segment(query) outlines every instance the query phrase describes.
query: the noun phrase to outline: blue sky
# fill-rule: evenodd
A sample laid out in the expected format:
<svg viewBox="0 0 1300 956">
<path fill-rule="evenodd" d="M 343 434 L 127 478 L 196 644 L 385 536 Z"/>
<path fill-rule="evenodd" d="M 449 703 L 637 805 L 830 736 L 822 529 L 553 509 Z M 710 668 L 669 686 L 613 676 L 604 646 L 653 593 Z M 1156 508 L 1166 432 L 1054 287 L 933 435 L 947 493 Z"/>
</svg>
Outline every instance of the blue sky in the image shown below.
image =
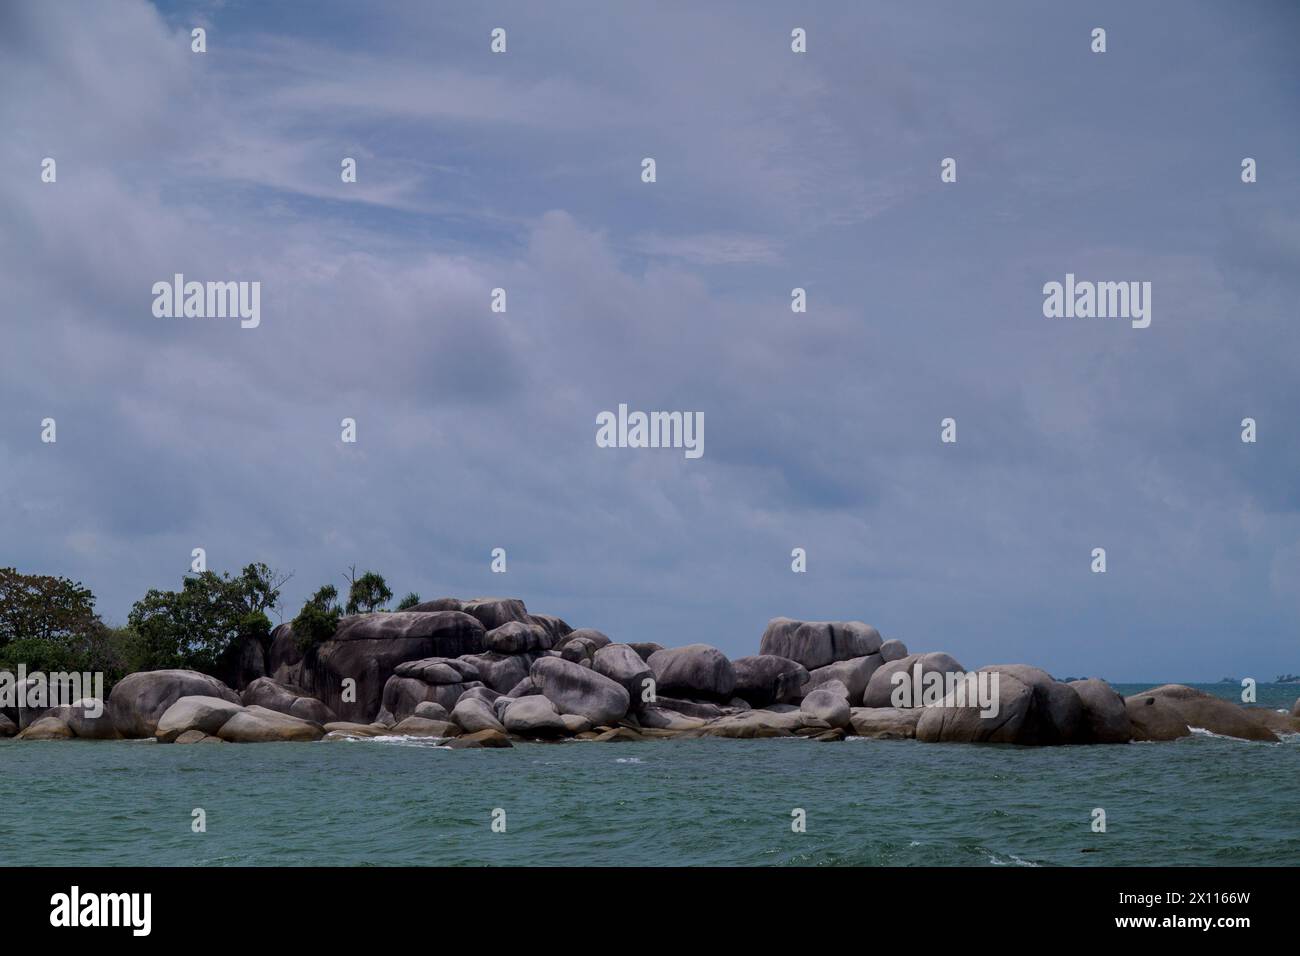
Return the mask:
<svg viewBox="0 0 1300 956">
<path fill-rule="evenodd" d="M 865 620 L 916 649 L 949 651 L 968 667 L 1013 660 L 1115 680 L 1202 679 L 1300 670 L 1300 396 L 1296 304 L 1300 278 L 1299 11 L 1286 3 L 1003 4 L 921 3 L 43 4 L 0 6 L 0 202 L 6 225 L 0 233 L 0 563 L 82 579 L 117 622 L 149 587 L 176 587 L 196 546 L 221 570 L 259 559 L 292 572 L 286 612 L 350 565 L 382 571 L 398 594 L 507 594 L 622 640 L 715 644 L 734 656 L 752 653 L 770 616 Z M 153 318 L 151 285 L 174 275 L 262 282 L 262 325 Z M 1153 283 L 1153 324 L 1043 318 L 1041 285 L 1065 276 Z M 706 453 L 596 448 L 595 415 L 618 406 L 704 412 Z M 939 443 L 939 420 L 957 418 L 958 443 Z M 339 442 L 341 418 L 358 420 L 358 444 Z M 207 54 L 190 53 L 191 27 L 207 28 Z M 341 157 L 358 159 L 358 183 L 340 182 Z M 790 573 L 791 548 L 807 548 L 808 573 Z M 490 30 L 507 29 L 508 53 L 489 53 Z M 489 312 L 490 289 L 507 289 L 508 313 Z M 794 26 L 808 30 L 808 54 L 789 52 Z M 789 311 L 794 286 L 808 289 L 808 314 Z M 957 158 L 958 182 L 939 182 L 939 161 Z M 1090 573 L 1092 548 L 1107 548 L 1108 573 Z M 1240 182 L 1242 157 L 1258 160 L 1259 182 Z M 1244 416 L 1259 421 L 1257 444 L 1239 441 Z M 40 443 L 42 418 L 58 420 L 57 444 Z M 1107 28 L 1108 52 L 1089 52 L 1094 26 Z M 488 571 L 494 547 L 507 549 L 508 573 Z M 58 160 L 57 184 L 38 178 L 44 156 Z M 640 182 L 642 157 L 656 158 L 658 182 Z"/>
</svg>

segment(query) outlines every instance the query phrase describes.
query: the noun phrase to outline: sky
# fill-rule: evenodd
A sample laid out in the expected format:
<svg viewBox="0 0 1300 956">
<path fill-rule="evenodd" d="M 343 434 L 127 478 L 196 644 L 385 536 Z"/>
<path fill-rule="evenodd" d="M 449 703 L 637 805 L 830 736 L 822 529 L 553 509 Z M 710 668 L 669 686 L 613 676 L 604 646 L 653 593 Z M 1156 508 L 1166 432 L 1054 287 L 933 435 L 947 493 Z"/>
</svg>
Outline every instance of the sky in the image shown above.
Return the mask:
<svg viewBox="0 0 1300 956">
<path fill-rule="evenodd" d="M 1027 661 L 1060 676 L 1187 681 L 1300 672 L 1300 174 L 1300 8 L 1288 3 L 763 3 L 41 3 L 0 3 L 0 563 L 82 580 L 114 623 L 151 587 L 177 588 L 198 546 L 219 572 L 259 560 L 290 573 L 283 614 L 351 566 L 382 572 L 397 595 L 507 595 L 622 641 L 714 644 L 734 657 L 755 653 L 767 619 L 864 620 L 916 650 L 947 650 L 966 666 Z M 1150 281 L 1152 323 L 1043 316 L 1043 285 L 1069 274 L 1096 281 Z M 262 321 L 154 317 L 152 286 L 178 273 L 200 281 L 260 281 Z M 596 447 L 596 415 L 619 407 L 704 414 L 705 451 Z M 1242 183 L 1242 158 L 1256 159 L 1258 182 Z M 492 549 L 506 549 L 507 573 L 490 571 Z M 342 158 L 357 160 L 357 182 L 341 181 Z M 206 29 L 206 53 L 191 52 L 192 28 Z M 793 28 L 806 29 L 807 53 L 791 52 Z M 807 313 L 791 311 L 794 287 L 807 290 Z M 1257 442 L 1241 442 L 1244 417 L 1257 420 Z M 1091 52 L 1093 28 L 1106 29 L 1107 52 Z M 792 572 L 792 548 L 806 549 L 807 572 Z M 491 311 L 492 289 L 506 289 L 507 311 Z M 356 420 L 357 442 L 341 441 L 342 419 Z M 946 417 L 957 421 L 957 442 L 939 440 Z M 957 160 L 957 182 L 940 181 L 946 157 Z M 57 181 L 41 181 L 43 158 L 56 159 Z M 42 442 L 42 419 L 56 419 L 57 441 Z M 506 29 L 506 53 L 489 49 L 496 27 Z M 655 158 L 656 182 L 642 182 L 643 158 Z"/>
</svg>

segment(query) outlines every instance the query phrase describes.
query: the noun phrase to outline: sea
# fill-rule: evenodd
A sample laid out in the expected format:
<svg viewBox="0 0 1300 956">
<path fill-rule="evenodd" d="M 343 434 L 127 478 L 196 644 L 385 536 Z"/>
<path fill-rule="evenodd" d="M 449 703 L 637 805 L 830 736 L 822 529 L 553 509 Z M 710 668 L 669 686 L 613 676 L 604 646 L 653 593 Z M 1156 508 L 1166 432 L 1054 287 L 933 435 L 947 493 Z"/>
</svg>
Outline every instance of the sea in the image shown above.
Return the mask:
<svg viewBox="0 0 1300 956">
<path fill-rule="evenodd" d="M 612 744 L 578 741 L 454 752 L 429 739 L 396 738 L 247 745 L 167 746 L 145 741 L 0 741 L 0 865 L 259 866 L 531 866 L 963 866 L 1294 865 L 1300 858 L 1300 734 L 1271 745 L 1198 734 L 1176 742 L 1042 748 L 851 739 L 834 744 L 797 739 L 695 739 Z M 1260 684 L 1259 704 L 1289 711 L 1300 686 Z M 1238 700 L 1237 684 L 1193 685 Z M 1153 685 L 1115 685 L 1125 695 Z"/>
</svg>

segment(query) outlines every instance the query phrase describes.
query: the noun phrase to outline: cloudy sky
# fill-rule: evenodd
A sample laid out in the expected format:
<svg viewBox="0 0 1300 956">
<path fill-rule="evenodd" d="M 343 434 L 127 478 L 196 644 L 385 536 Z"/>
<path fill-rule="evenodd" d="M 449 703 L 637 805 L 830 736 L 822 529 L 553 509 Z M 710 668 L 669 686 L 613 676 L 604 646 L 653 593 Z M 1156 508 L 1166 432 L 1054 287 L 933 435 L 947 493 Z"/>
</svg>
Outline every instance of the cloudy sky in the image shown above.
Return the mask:
<svg viewBox="0 0 1300 956">
<path fill-rule="evenodd" d="M 285 612 L 350 565 L 382 571 L 398 595 L 507 594 L 622 640 L 713 643 L 735 656 L 754 652 L 769 617 L 865 620 L 916 649 L 947 650 L 969 667 L 1014 660 L 1117 680 L 1188 680 L 1300 671 L 1300 174 L 1300 13 L 1291 3 L 987 4 L 486 2 L 473 4 L 42 3 L 0 4 L 0 564 L 82 579 L 114 622 L 150 587 L 177 587 L 196 546 L 219 571 L 259 560 L 292 572 Z M 261 281 L 261 324 L 153 317 L 151 286 L 179 272 L 192 279 Z M 595 415 L 616 407 L 704 412 L 705 454 L 595 447 Z M 1152 282 L 1152 323 L 1043 317 L 1042 285 L 1065 277 Z M 340 182 L 342 157 L 357 158 L 358 183 Z M 958 420 L 957 444 L 939 442 L 942 418 Z M 492 28 L 507 29 L 508 53 L 489 52 Z M 790 52 L 791 28 L 807 29 L 808 53 Z M 1259 182 L 1241 183 L 1241 158 L 1257 159 Z M 940 183 L 942 158 L 957 158 L 958 182 Z M 190 52 L 192 27 L 206 27 L 208 52 Z M 793 287 L 807 288 L 809 312 L 791 313 Z M 357 444 L 340 442 L 342 418 L 357 419 Z M 508 312 L 489 311 L 492 288 L 507 289 Z M 791 573 L 793 547 L 807 549 L 808 573 Z M 1258 420 L 1258 443 L 1239 440 L 1245 416 Z M 489 572 L 495 547 L 507 549 L 508 573 Z M 1107 53 L 1089 51 L 1095 26 L 1107 28 Z M 641 158 L 656 158 L 657 183 L 641 182 Z M 1094 547 L 1107 549 L 1107 574 L 1090 572 Z M 57 183 L 41 183 L 42 158 L 56 158 Z M 40 442 L 45 417 L 57 419 L 57 443 Z"/>
</svg>

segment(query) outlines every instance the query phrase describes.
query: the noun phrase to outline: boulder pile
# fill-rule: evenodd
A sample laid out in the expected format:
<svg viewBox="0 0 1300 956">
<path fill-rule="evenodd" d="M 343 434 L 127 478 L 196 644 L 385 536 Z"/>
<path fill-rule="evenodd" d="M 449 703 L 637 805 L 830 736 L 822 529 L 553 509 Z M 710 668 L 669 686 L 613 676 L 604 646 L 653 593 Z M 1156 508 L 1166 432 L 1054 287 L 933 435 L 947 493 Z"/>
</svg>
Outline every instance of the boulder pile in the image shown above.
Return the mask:
<svg viewBox="0 0 1300 956">
<path fill-rule="evenodd" d="M 152 739 L 162 743 L 309 741 L 390 736 L 433 737 L 452 749 L 510 747 L 513 741 L 576 739 L 611 742 L 696 737 L 844 739 L 848 736 L 941 743 L 994 743 L 1020 745 L 1105 744 L 1178 739 L 1199 730 L 1252 741 L 1277 741 L 1279 734 L 1300 733 L 1300 701 L 1292 715 L 1233 703 L 1182 685 L 1164 685 L 1124 699 L 1101 679 L 1059 681 L 1039 668 L 1021 664 L 989 665 L 970 672 L 944 652 L 915 653 L 862 621 L 808 622 L 776 617 L 764 629 L 757 654 L 732 660 L 708 644 L 619 643 L 594 628 L 572 628 L 558 617 L 529 613 L 522 601 L 510 598 L 440 599 L 402 611 L 346 616 L 331 638 L 302 650 L 287 623 L 274 630 L 263 677 L 253 668 L 239 694 L 216 677 L 184 669 L 133 673 L 116 684 L 106 702 L 86 698 L 65 706 L 0 713 L 0 734 L 25 740 Z"/>
</svg>

